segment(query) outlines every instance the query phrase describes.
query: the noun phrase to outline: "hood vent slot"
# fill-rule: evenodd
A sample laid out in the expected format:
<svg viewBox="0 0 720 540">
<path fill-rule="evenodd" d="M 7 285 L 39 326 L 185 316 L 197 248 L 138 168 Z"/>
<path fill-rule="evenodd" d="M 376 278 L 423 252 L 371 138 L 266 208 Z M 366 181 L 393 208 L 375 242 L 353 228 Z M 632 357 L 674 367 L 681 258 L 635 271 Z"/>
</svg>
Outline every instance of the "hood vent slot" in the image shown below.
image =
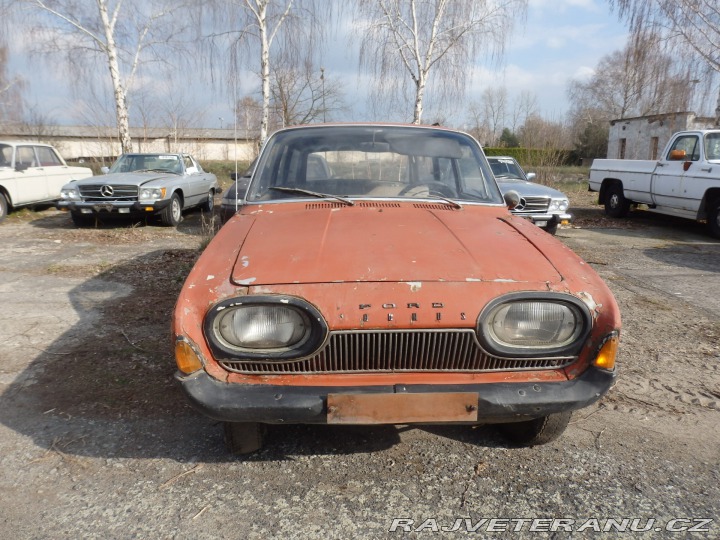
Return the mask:
<svg viewBox="0 0 720 540">
<path fill-rule="evenodd" d="M 397 208 L 401 207 L 401 203 L 380 201 L 376 202 L 370 201 L 361 201 L 355 203 L 355 206 L 365 208 Z M 305 207 L 308 210 L 330 209 L 347 207 L 347 205 L 337 202 L 320 202 L 316 203 L 307 203 Z"/>
<path fill-rule="evenodd" d="M 425 203 L 416 203 L 412 206 L 417 209 L 436 210 L 455 210 L 456 208 L 445 204 Z"/>
</svg>

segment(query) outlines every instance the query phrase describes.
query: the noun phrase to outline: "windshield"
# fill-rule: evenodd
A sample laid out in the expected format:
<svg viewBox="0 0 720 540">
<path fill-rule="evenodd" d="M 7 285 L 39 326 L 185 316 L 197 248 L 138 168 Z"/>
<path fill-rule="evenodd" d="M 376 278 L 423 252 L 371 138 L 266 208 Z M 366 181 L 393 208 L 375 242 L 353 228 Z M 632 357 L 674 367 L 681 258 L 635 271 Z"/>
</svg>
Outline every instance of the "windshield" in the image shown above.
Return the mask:
<svg viewBox="0 0 720 540">
<path fill-rule="evenodd" d="M 182 174 L 182 164 L 180 156 L 171 154 L 126 154 L 119 157 L 117 161 L 109 168 L 109 173 L 140 172 L 141 171 L 164 172 L 178 174 Z"/>
<path fill-rule="evenodd" d="M 496 178 L 500 177 L 507 178 L 525 179 L 524 173 L 519 166 L 513 159 L 505 158 L 488 158 L 492 171 Z"/>
<path fill-rule="evenodd" d="M 320 126 L 288 129 L 277 133 L 270 139 L 261 156 L 247 196 L 248 201 L 261 201 L 319 197 L 336 198 L 367 198 L 455 200 L 488 203 L 502 203 L 502 199 L 479 146 L 471 137 L 460 133 L 429 128 L 401 126 Z"/>
</svg>

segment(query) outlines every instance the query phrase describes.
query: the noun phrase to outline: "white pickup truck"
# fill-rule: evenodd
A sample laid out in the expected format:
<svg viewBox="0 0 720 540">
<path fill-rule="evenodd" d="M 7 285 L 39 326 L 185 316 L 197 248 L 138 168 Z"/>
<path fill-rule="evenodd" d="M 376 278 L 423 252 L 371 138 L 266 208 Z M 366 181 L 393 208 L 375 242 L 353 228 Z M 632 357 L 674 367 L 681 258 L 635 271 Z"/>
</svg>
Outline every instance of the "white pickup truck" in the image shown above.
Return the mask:
<svg viewBox="0 0 720 540">
<path fill-rule="evenodd" d="M 632 205 L 645 204 L 650 211 L 697 220 L 706 220 L 712 237 L 720 238 L 720 130 L 678 131 L 669 141 L 659 160 L 637 160 L 605 159 L 595 160 L 590 171 L 589 190 L 599 192 L 598 204 L 604 204 L 606 213 L 613 217 L 624 217 Z"/>
</svg>

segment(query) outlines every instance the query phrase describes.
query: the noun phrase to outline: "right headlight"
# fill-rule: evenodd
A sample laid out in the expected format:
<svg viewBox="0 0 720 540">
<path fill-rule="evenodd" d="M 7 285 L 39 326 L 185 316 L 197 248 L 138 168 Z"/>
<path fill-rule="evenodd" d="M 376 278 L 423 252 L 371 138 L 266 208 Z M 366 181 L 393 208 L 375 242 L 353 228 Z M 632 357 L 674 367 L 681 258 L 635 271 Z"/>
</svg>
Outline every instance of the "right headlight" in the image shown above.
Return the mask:
<svg viewBox="0 0 720 540">
<path fill-rule="evenodd" d="M 327 332 L 327 326 L 318 310 L 309 304 L 297 298 L 284 296 L 249 296 L 223 301 L 212 308 L 205 319 L 205 333 L 214 355 L 219 358 L 231 358 L 273 360 L 282 360 L 302 358 L 315 352 L 324 342 Z"/>
<path fill-rule="evenodd" d="M 62 200 L 80 200 L 80 196 L 79 191 L 77 187 L 71 187 L 69 188 L 62 188 L 61 191 L 60 196 Z"/>
<path fill-rule="evenodd" d="M 516 293 L 496 300 L 483 310 L 478 321 L 478 328 L 481 340 L 486 347 L 495 353 L 504 356 L 520 356 L 525 357 L 540 356 L 573 355 L 578 353 L 590 330 L 591 320 L 586 307 L 579 301 L 568 295 L 541 293 Z"/>
</svg>

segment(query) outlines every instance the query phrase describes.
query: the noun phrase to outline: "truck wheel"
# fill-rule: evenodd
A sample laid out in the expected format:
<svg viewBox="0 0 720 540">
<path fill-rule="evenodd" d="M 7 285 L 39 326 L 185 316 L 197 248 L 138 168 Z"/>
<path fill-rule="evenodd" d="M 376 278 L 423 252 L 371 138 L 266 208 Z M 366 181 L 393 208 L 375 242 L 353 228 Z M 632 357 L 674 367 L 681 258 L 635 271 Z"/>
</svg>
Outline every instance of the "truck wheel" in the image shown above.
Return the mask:
<svg viewBox="0 0 720 540">
<path fill-rule="evenodd" d="M 233 454 L 248 454 L 260 450 L 263 444 L 264 432 L 265 425 L 255 422 L 223 422 L 224 432 L 224 438 L 227 449 Z"/>
<path fill-rule="evenodd" d="M 620 218 L 626 216 L 630 208 L 630 202 L 624 197 L 622 185 L 617 183 L 610 185 L 605 196 L 605 211 L 607 215 L 616 218 Z"/>
<path fill-rule="evenodd" d="M 176 192 L 171 196 L 170 203 L 160 212 L 160 219 L 163 225 L 175 227 L 179 224 L 182 218 L 182 205 L 179 197 Z"/>
<path fill-rule="evenodd" d="M 716 238 L 720 238 L 720 200 L 716 200 L 711 203 L 709 210 L 707 218 L 707 222 L 709 229 L 711 235 Z"/>
<path fill-rule="evenodd" d="M 546 444 L 558 438 L 565 431 L 572 414 L 572 410 L 560 413 L 555 413 L 539 418 L 528 421 L 504 424 L 499 425 L 499 428 L 505 437 L 511 442 L 517 445 L 524 446 L 532 446 Z"/>
<path fill-rule="evenodd" d="M 95 225 L 95 214 L 85 214 L 78 212 L 71 212 L 71 218 L 74 224 L 78 227 L 86 227 Z"/>
<path fill-rule="evenodd" d="M 7 215 L 8 209 L 8 204 L 4 194 L 0 192 L 0 222 L 4 220 Z"/>
</svg>

